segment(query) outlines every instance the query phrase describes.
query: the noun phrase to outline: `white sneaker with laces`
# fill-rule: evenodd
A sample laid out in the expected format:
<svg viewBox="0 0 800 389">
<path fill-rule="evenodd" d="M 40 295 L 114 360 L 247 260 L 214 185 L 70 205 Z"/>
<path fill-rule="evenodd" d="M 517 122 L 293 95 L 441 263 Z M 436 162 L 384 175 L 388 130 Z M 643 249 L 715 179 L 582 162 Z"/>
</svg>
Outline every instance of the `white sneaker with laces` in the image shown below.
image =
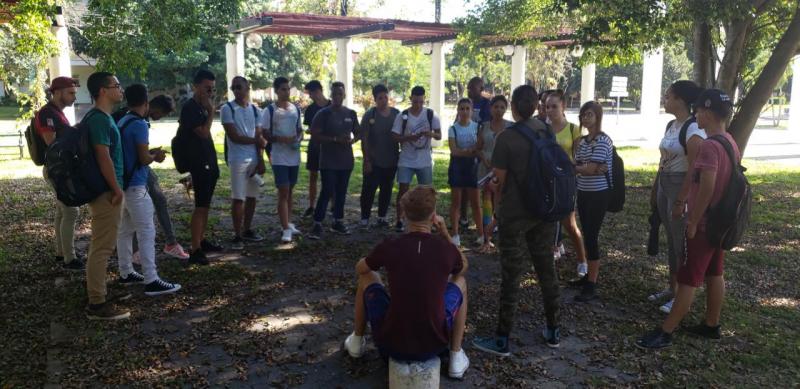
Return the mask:
<svg viewBox="0 0 800 389">
<path fill-rule="evenodd" d="M 283 230 L 281 240 L 284 243 L 288 243 L 292 241 L 293 230 L 290 228 L 287 229 Z"/>
<path fill-rule="evenodd" d="M 451 378 L 462 378 L 465 372 L 469 366 L 469 359 L 462 348 L 461 350 L 457 351 L 450 351 L 449 369 L 448 374 Z"/>
<path fill-rule="evenodd" d="M 360 358 L 364 354 L 364 350 L 366 346 L 366 342 L 363 336 L 358 336 L 353 332 L 345 339 L 344 346 L 350 356 L 354 358 Z"/>
<path fill-rule="evenodd" d="M 461 246 L 460 237 L 458 234 L 451 237 L 451 241 L 455 246 L 459 247 Z"/>
<path fill-rule="evenodd" d="M 301 234 L 301 231 L 296 228 L 295 224 L 291 223 L 289 223 L 288 226 L 290 230 L 291 230 L 293 234 Z"/>
<path fill-rule="evenodd" d="M 664 304 L 659 308 L 662 313 L 668 314 L 671 312 L 672 306 L 674 302 L 674 299 L 670 299 L 667 303 Z"/>
<path fill-rule="evenodd" d="M 577 270 L 576 270 L 578 277 L 584 277 L 588 272 L 588 265 L 586 262 L 582 262 L 577 264 Z"/>
<path fill-rule="evenodd" d="M 664 298 L 667 298 L 672 297 L 673 292 L 668 288 L 661 291 L 652 294 L 652 295 L 648 296 L 648 300 L 651 301 L 655 301 L 660 300 Z"/>
</svg>

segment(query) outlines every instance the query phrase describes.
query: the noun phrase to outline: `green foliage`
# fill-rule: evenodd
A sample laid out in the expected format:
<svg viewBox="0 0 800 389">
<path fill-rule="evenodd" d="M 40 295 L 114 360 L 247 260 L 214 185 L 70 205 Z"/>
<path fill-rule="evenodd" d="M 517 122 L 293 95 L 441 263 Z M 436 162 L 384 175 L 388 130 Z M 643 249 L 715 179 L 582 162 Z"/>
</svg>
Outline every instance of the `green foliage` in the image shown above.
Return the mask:
<svg viewBox="0 0 800 389">
<path fill-rule="evenodd" d="M 253 49 L 246 48 L 246 68 L 247 76 L 256 88 L 263 89 L 271 87 L 273 79 L 279 76 L 287 77 L 290 81 L 292 86 L 302 90 L 304 83 L 312 79 L 331 80 L 334 73 L 333 65 L 329 59 L 335 57 L 335 49 L 332 42 L 314 42 L 310 37 L 296 36 L 263 35 L 262 47 Z"/>
<path fill-rule="evenodd" d="M 48 59 L 57 52 L 57 43 L 50 30 L 52 23 L 50 18 L 55 12 L 55 0 L 20 0 L 13 4 L 4 6 L 9 7 L 8 12 L 12 17 L 8 23 L 0 24 L 0 55 L 3 59 L 3 64 L 0 68 L 0 78 L 9 92 L 16 96 L 22 114 L 19 120 L 28 120 L 32 115 L 33 110 L 37 109 L 45 103 L 44 86 L 47 78 L 45 72 Z M 27 86 L 27 90 L 20 90 L 19 85 Z"/>
<path fill-rule="evenodd" d="M 418 47 L 410 47 L 404 46 L 398 41 L 379 40 L 365 46 L 355 63 L 353 74 L 354 89 L 362 94 L 370 94 L 372 86 L 379 83 L 383 83 L 394 93 L 405 97 L 414 85 L 429 85 L 431 62 L 430 56 L 424 55 Z"/>
<path fill-rule="evenodd" d="M 199 44 L 198 40 L 210 41 L 229 39 L 227 27 L 238 22 L 240 14 L 240 5 L 243 1 L 217 0 L 91 0 L 88 5 L 88 13 L 83 16 L 81 33 L 85 40 L 86 45 L 82 51 L 98 60 L 96 68 L 134 76 L 146 76 L 151 57 L 160 55 L 166 57 L 175 56 L 179 58 L 195 55 Z"/>
</svg>

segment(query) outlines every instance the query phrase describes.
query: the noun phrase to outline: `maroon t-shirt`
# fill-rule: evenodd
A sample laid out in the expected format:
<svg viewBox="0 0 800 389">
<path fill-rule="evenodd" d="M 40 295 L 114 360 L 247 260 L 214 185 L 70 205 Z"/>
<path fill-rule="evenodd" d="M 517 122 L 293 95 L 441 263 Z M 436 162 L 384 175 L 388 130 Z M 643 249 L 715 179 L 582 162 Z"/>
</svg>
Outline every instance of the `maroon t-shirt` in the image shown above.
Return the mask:
<svg viewBox="0 0 800 389">
<path fill-rule="evenodd" d="M 398 237 L 384 239 L 366 258 L 366 263 L 372 270 L 376 271 L 383 267 L 387 270 L 391 303 L 380 328 L 373 336 L 376 342 L 383 345 L 396 353 L 406 355 L 422 355 L 438 352 L 448 345 L 449 337 L 445 320 L 444 295 L 449 275 L 459 273 L 463 266 L 461 254 L 453 244 L 440 237 L 427 233 L 412 232 Z"/>
<path fill-rule="evenodd" d="M 34 121 L 34 128 L 41 137 L 46 132 L 55 132 L 57 133 L 61 130 L 70 126 L 68 121 L 62 110 L 61 110 L 52 103 L 50 102 L 41 108 L 39 112 L 36 113 Z"/>
</svg>

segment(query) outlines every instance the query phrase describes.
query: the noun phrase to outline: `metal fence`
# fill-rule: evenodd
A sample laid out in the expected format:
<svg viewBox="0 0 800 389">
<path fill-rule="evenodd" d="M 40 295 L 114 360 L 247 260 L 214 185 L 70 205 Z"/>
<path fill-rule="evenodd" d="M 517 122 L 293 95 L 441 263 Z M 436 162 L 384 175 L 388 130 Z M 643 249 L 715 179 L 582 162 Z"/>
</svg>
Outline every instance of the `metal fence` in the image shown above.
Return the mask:
<svg viewBox="0 0 800 389">
<path fill-rule="evenodd" d="M 25 143 L 23 131 L 21 129 L 16 131 L 6 131 L 4 132 L 0 131 L 0 149 L 9 149 L 13 148 L 18 150 L 19 159 L 23 159 L 24 155 Z M 17 154 L 15 149 L 13 153 L 5 152 L 0 153 L 6 155 Z M 16 145 L 13 140 L 9 141 L 5 141 L 3 140 L 16 138 Z"/>
</svg>

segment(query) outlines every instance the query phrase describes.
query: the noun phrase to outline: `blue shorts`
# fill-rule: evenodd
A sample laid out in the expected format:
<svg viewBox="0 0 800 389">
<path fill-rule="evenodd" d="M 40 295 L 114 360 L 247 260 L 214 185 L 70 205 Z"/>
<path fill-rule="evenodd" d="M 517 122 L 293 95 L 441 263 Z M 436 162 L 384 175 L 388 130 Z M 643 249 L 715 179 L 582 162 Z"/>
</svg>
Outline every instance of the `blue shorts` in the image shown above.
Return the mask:
<svg viewBox="0 0 800 389">
<path fill-rule="evenodd" d="M 379 283 L 374 283 L 366 287 L 364 294 L 364 301 L 367 318 L 374 333 L 378 331 L 388 311 L 390 303 L 390 298 L 384 285 Z M 452 330 L 454 320 L 463 302 L 463 296 L 459 287 L 452 282 L 448 282 L 444 294 L 444 304 L 446 328 L 450 333 Z M 382 355 L 390 355 L 392 354 L 384 345 L 376 344 L 379 350 Z"/>
<path fill-rule="evenodd" d="M 294 186 L 297 182 L 298 178 L 299 166 L 293 166 L 274 165 L 272 168 L 274 176 L 275 185 L 278 187 L 289 186 Z"/>
<path fill-rule="evenodd" d="M 417 179 L 417 185 L 432 185 L 433 177 L 432 167 L 414 168 L 398 166 L 397 176 L 399 184 L 410 184 L 414 175 Z"/>
</svg>

